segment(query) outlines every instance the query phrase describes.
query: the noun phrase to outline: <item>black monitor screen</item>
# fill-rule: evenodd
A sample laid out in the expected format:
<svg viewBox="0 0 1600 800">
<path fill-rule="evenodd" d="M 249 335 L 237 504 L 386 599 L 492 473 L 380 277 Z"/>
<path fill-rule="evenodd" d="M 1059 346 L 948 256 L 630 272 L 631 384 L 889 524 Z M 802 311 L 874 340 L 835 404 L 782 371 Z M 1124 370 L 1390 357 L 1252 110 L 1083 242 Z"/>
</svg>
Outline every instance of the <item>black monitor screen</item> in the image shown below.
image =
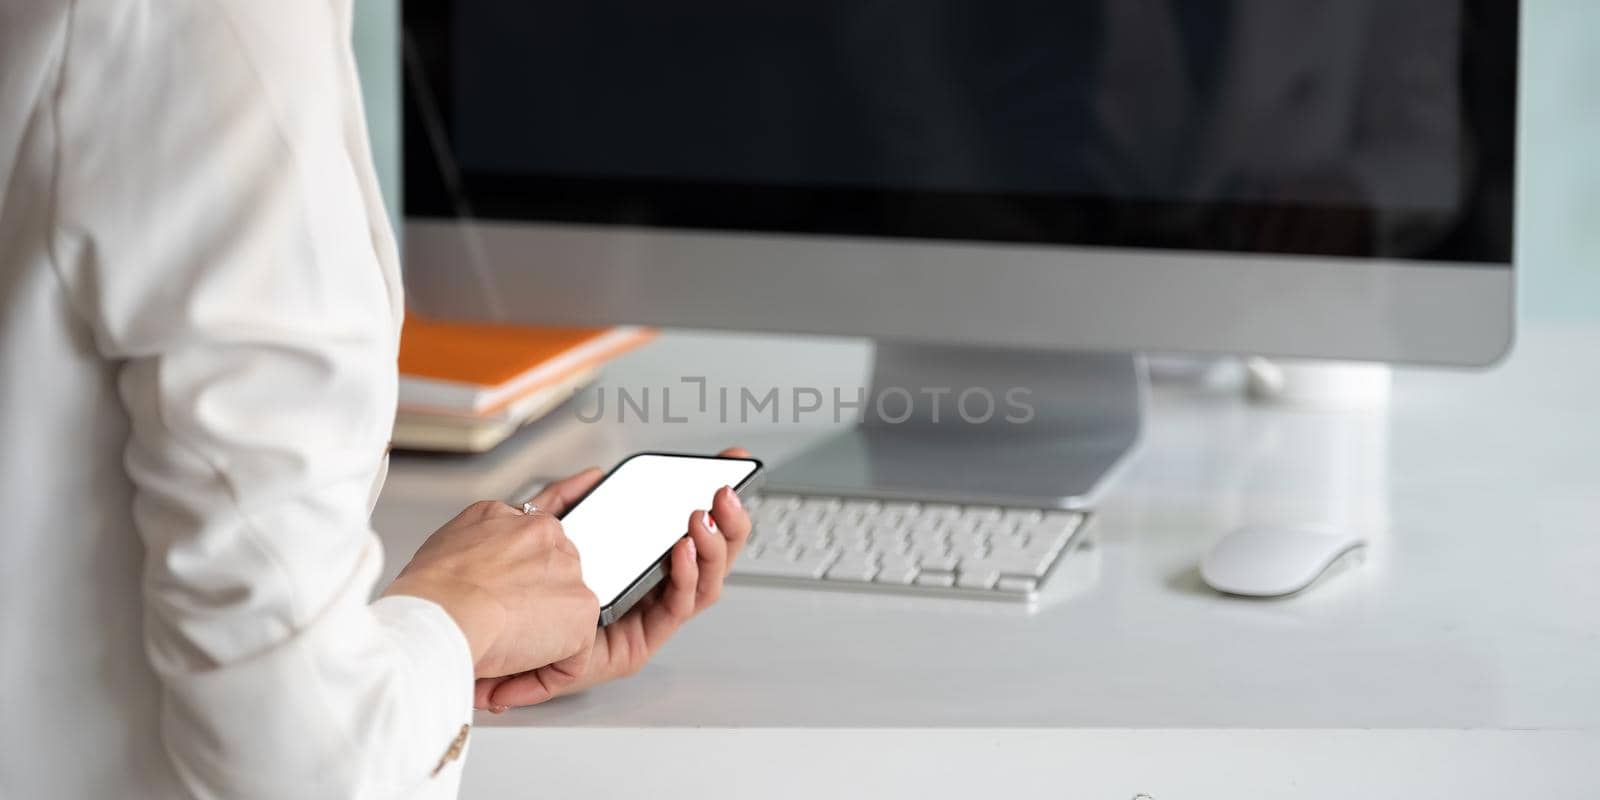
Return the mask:
<svg viewBox="0 0 1600 800">
<path fill-rule="evenodd" d="M 1327 255 L 1502 264 L 1511 256 L 1517 4 L 1452 0 L 983 0 L 728 0 L 525 2 L 406 0 L 408 214 L 752 231 Z"/>
</svg>

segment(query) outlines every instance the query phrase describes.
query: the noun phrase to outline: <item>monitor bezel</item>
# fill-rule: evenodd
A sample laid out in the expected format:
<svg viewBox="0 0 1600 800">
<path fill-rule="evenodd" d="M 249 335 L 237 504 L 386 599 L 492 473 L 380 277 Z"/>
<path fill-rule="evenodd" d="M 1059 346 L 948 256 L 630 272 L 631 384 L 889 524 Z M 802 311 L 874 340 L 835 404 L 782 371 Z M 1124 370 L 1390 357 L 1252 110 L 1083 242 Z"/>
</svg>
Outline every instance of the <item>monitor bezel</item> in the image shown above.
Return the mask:
<svg viewBox="0 0 1600 800">
<path fill-rule="evenodd" d="M 1513 270 L 1409 262 L 1148 250 L 898 240 L 472 220 L 411 219 L 405 227 L 407 307 L 434 316 L 534 324 L 632 323 L 705 329 L 862 336 L 894 341 L 1053 349 L 1256 354 L 1428 364 L 1485 365 L 1500 359 L 1512 345 Z"/>
</svg>

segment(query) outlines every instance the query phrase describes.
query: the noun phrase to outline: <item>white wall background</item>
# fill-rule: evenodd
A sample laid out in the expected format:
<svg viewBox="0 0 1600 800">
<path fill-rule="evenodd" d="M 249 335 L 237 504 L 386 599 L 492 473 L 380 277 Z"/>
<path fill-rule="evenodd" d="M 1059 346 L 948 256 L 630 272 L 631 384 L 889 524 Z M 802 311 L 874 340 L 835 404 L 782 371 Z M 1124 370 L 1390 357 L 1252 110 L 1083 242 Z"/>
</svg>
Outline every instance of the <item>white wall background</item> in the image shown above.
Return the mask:
<svg viewBox="0 0 1600 800">
<path fill-rule="evenodd" d="M 1595 0 L 1523 0 L 1520 163 L 1520 209 L 1517 250 L 1521 313 L 1529 320 L 1600 320 L 1600 3 Z M 397 214 L 400 172 L 398 0 L 356 0 L 356 50 L 361 67 L 375 154 L 392 216 Z"/>
<path fill-rule="evenodd" d="M 1600 3 L 1593 0 L 1525 0 L 1520 99 L 1518 268 L 1521 272 L 1521 309 L 1529 318 L 1600 320 Z"/>
<path fill-rule="evenodd" d="M 400 219 L 401 124 L 400 117 L 399 0 L 355 0 L 354 47 L 359 68 L 374 155 L 391 219 Z"/>
</svg>

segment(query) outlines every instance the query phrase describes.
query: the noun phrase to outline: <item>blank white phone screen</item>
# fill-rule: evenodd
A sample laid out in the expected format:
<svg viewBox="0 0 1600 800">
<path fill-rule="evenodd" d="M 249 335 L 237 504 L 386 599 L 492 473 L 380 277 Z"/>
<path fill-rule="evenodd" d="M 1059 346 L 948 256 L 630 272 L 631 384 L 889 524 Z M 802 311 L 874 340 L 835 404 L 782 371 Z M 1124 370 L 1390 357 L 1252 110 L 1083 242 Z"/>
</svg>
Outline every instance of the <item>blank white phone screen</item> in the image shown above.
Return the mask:
<svg viewBox="0 0 1600 800">
<path fill-rule="evenodd" d="M 738 487 L 759 465 L 749 460 L 640 454 L 622 464 L 562 519 L 564 529 L 579 551 L 584 582 L 594 592 L 602 607 L 608 606 L 688 531 L 689 516 L 697 509 L 709 510 L 716 491 L 723 486 Z"/>
</svg>

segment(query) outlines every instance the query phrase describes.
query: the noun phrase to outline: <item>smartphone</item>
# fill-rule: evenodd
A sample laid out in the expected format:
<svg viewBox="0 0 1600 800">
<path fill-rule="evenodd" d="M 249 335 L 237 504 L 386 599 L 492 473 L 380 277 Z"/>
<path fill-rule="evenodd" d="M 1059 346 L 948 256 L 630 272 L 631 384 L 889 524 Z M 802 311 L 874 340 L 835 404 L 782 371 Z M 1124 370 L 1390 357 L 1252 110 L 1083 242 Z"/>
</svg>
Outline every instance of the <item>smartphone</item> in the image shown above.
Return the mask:
<svg viewBox="0 0 1600 800">
<path fill-rule="evenodd" d="M 686 534 L 689 517 L 697 509 L 709 510 L 715 491 L 726 485 L 742 495 L 755 489 L 763 466 L 758 459 L 652 452 L 641 452 L 624 459 L 562 516 L 563 529 L 579 551 L 584 582 L 601 602 L 600 626 L 614 623 L 668 574 L 670 549 Z"/>
</svg>

